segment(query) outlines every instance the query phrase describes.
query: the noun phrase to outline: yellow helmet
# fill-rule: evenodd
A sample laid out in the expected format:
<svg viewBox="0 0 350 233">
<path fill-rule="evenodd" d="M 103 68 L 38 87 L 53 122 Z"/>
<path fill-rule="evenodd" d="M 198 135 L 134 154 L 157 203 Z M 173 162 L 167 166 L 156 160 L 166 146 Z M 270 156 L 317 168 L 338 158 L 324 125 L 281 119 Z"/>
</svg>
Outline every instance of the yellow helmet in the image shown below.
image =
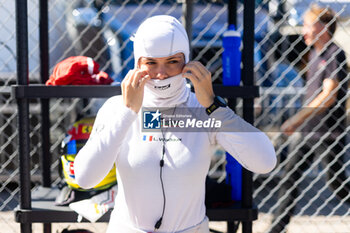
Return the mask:
<svg viewBox="0 0 350 233">
<path fill-rule="evenodd" d="M 97 185 L 91 189 L 87 190 L 82 188 L 76 183 L 74 171 L 74 163 L 75 157 L 80 149 L 84 146 L 89 137 L 91 133 L 95 117 L 87 117 L 81 119 L 73 124 L 71 128 L 69 129 L 68 134 L 62 143 L 62 147 L 65 153 L 61 157 L 61 162 L 62 164 L 64 177 L 67 185 L 73 189 L 81 191 L 100 190 L 104 190 L 109 188 L 117 183 L 116 176 L 116 169 L 115 164 L 105 178 Z"/>
</svg>

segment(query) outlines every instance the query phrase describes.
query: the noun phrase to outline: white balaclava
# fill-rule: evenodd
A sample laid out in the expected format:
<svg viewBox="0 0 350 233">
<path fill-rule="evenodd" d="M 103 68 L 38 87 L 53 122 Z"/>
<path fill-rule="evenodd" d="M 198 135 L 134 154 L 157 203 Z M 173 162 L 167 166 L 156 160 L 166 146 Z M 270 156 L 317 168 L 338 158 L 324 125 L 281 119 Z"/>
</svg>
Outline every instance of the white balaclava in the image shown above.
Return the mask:
<svg viewBox="0 0 350 233">
<path fill-rule="evenodd" d="M 158 16 L 150 17 L 140 25 L 133 39 L 134 41 L 134 48 L 135 68 L 137 68 L 139 60 L 142 57 L 158 58 L 171 56 L 179 53 L 183 53 L 187 64 L 189 60 L 189 42 L 187 34 L 181 23 L 175 17 L 164 15 L 160 15 Z M 190 90 L 186 86 L 186 82 L 181 73 L 180 74 L 163 80 L 153 79 L 149 80 L 145 85 L 144 106 L 151 107 L 173 107 L 187 100 Z"/>
</svg>

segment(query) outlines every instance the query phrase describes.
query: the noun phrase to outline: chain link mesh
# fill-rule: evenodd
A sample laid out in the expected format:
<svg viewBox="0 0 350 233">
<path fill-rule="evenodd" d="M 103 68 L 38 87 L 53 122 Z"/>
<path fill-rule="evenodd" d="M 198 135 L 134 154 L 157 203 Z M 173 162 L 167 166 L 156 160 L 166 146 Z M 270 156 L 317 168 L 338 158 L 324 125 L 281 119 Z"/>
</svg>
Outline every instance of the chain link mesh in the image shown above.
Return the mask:
<svg viewBox="0 0 350 233">
<path fill-rule="evenodd" d="M 347 136 L 350 128 L 345 124 L 341 133 L 330 143 L 327 138 L 328 132 L 324 133 L 317 142 L 310 144 L 310 138 L 326 120 L 321 118 L 320 124 L 310 134 L 297 138 L 298 133 L 290 137 L 283 134 L 280 129 L 282 123 L 305 106 L 303 100 L 306 90 L 305 77 L 310 67 L 307 58 L 310 48 L 305 44 L 302 34 L 302 17 L 311 1 L 271 0 L 256 1 L 255 13 L 256 17 L 255 30 L 255 82 L 260 88 L 260 97 L 255 100 L 255 125 L 266 132 L 274 144 L 279 162 L 276 168 L 267 175 L 254 175 L 254 200 L 260 211 L 259 218 L 254 224 L 254 232 L 266 232 L 274 226 L 280 224 L 281 216 L 274 215 L 283 201 L 290 199 L 292 204 L 285 209 L 285 214 L 294 207 L 293 218 L 286 228 L 287 232 L 350 232 L 348 201 L 350 197 L 349 192 L 339 198 L 341 191 L 350 182 L 349 165 L 349 147 Z M 77 0 L 69 1 L 51 0 L 49 4 L 49 34 L 50 72 L 59 61 L 74 55 L 83 55 L 91 57 L 100 64 L 100 69 L 106 71 L 119 83 L 129 69 L 133 67 L 132 41 L 130 39 L 139 24 L 149 16 L 157 14 L 169 14 L 181 19 L 183 5 L 181 1 L 169 0 L 156 1 L 136 0 L 123 1 L 119 0 Z M 15 100 L 11 98 L 10 87 L 16 81 L 15 1 L 0 0 L 0 70 L 0 178 L 0 221 L 5 223 L 7 232 L 19 232 L 19 227 L 6 214 L 19 203 L 17 127 L 16 123 L 17 109 Z M 221 83 L 222 74 L 221 55 L 223 51 L 220 40 L 222 33 L 227 29 L 227 1 L 199 1 L 194 1 L 192 25 L 193 31 L 191 56 L 193 60 L 201 61 L 212 73 L 213 83 Z M 79 115 L 94 114 L 104 100 L 50 99 L 52 170 L 53 186 L 61 181 L 57 171 L 61 168 L 58 160 L 61 144 L 68 126 L 74 122 Z M 37 0 L 28 0 L 29 68 L 29 83 L 39 83 L 39 29 L 38 25 L 39 7 Z M 41 152 L 40 127 L 40 108 L 38 100 L 31 100 L 30 105 L 31 141 L 32 179 L 34 188 L 41 183 L 40 175 L 39 156 Z M 345 52 L 349 65 L 350 51 L 350 1 L 322 1 L 332 7 L 339 19 L 338 28 L 332 42 L 336 42 Z M 215 151 L 209 175 L 221 181 L 225 181 L 225 153 L 218 147 Z M 307 145 L 311 148 L 288 170 L 289 164 L 297 154 L 301 145 Z M 238 31 L 243 32 L 242 22 L 243 5 L 239 2 L 237 9 Z M 292 176 L 299 171 L 299 178 L 291 183 L 285 193 L 279 192 Z M 83 225 L 97 232 L 103 232 L 106 226 L 97 224 Z M 343 159 L 339 169 L 329 178 L 328 172 Z M 336 126 L 343 120 L 347 121 L 347 112 L 333 121 Z M 321 165 L 324 160 L 328 158 L 333 148 L 339 148 L 328 163 Z M 54 229 L 61 230 L 68 225 L 74 228 L 75 224 L 56 224 Z M 339 102 L 348 105 L 349 92 Z M 242 101 L 237 101 L 237 113 L 241 113 Z M 300 190 L 294 199 L 293 194 L 296 188 Z M 345 84 L 349 77 L 347 72 L 347 77 L 339 85 Z M 301 172 L 300 167 L 306 163 L 307 167 Z M 293 147 L 297 140 L 299 144 Z M 319 152 L 321 146 L 325 149 Z"/>
</svg>

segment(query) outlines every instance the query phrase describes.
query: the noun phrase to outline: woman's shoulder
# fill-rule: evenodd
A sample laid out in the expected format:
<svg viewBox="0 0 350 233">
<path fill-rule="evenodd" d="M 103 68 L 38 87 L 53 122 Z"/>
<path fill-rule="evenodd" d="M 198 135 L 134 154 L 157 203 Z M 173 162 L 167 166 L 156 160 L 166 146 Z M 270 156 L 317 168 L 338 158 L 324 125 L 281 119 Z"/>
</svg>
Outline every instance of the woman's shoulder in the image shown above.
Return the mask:
<svg viewBox="0 0 350 233">
<path fill-rule="evenodd" d="M 118 104 L 122 104 L 122 95 L 115 95 L 117 96 L 113 96 L 109 98 L 108 98 L 104 105 L 111 105 L 111 104 L 113 105 Z"/>
<path fill-rule="evenodd" d="M 122 101 L 122 96 L 120 95 L 116 95 L 118 96 L 114 96 L 107 99 L 106 101 L 99 110 L 98 113 L 99 114 L 111 114 L 115 113 L 118 109 L 122 107 L 123 102 Z"/>
</svg>

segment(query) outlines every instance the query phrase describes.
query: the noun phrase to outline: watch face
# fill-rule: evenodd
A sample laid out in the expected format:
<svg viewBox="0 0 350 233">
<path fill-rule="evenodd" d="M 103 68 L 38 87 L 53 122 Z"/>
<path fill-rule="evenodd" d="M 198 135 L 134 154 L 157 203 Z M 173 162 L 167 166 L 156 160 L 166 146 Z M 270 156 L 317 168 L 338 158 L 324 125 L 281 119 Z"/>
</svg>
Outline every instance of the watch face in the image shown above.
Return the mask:
<svg viewBox="0 0 350 233">
<path fill-rule="evenodd" d="M 226 100 L 219 96 L 216 96 L 215 99 L 218 105 L 222 107 L 226 107 L 227 105 Z"/>
</svg>

